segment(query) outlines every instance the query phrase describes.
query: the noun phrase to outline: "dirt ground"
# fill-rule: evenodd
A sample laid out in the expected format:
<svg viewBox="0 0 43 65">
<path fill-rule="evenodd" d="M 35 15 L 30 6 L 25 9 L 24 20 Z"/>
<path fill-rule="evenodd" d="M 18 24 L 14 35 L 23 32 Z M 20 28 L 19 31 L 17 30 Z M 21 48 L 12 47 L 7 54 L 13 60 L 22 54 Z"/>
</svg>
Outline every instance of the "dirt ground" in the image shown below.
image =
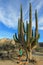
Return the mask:
<svg viewBox="0 0 43 65">
<path fill-rule="evenodd" d="M 38 61 L 37 65 L 43 65 L 43 61 Z"/>
<path fill-rule="evenodd" d="M 43 56 L 35 55 L 33 55 L 33 57 L 36 61 L 37 59 L 37 63 L 30 63 L 25 61 L 24 63 L 24 61 L 22 62 L 21 60 L 20 63 L 16 63 L 20 61 L 17 59 L 13 59 L 7 60 L 0 60 L 0 65 L 43 65 Z M 26 59 L 26 57 L 24 55 L 21 59 L 24 60 L 22 59 Z"/>
<path fill-rule="evenodd" d="M 43 56 L 34 56 L 34 57 L 37 61 L 38 62 L 34 64 L 34 63 L 22 62 L 18 63 L 16 62 L 19 61 L 14 59 L 14 61 L 10 60 L 0 60 L 0 65 L 43 65 Z"/>
<path fill-rule="evenodd" d="M 0 60 L 0 65 L 18 65 L 18 64 L 9 60 Z"/>
<path fill-rule="evenodd" d="M 25 63 L 21 64 L 17 64 L 16 62 L 13 62 L 9 60 L 4 60 L 6 61 L 1 60 L 0 63 L 0 65 L 22 65 Z M 26 65 L 43 65 L 43 61 L 38 61 L 36 64 L 28 63 L 24 64 Z"/>
</svg>

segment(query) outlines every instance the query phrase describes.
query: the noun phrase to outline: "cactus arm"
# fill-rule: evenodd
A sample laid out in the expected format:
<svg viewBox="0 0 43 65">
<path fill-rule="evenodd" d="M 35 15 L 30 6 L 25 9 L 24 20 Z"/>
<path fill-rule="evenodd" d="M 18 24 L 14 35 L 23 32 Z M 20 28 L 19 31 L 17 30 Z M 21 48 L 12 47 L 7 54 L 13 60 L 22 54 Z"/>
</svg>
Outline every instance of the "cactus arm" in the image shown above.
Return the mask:
<svg viewBox="0 0 43 65">
<path fill-rule="evenodd" d="M 37 47 L 36 39 L 34 39 L 31 45 L 32 50 L 33 49 Z"/>
<path fill-rule="evenodd" d="M 18 36 L 20 33 L 20 19 L 18 19 Z"/>
<path fill-rule="evenodd" d="M 32 6 L 30 2 L 29 13 L 29 25 L 31 26 L 29 26 L 30 38 L 32 37 Z"/>
<path fill-rule="evenodd" d="M 14 38 L 15 42 L 19 42 L 19 40 L 16 34 L 16 32 L 14 36 L 13 34 L 13 40 Z"/>
<path fill-rule="evenodd" d="M 24 35 L 26 32 L 24 22 L 23 21 L 23 25 Z"/>
<path fill-rule="evenodd" d="M 36 26 L 35 35 L 37 36 L 35 36 L 37 40 L 38 34 L 38 19 L 37 14 L 37 10 L 35 10 L 35 14 Z"/>
</svg>

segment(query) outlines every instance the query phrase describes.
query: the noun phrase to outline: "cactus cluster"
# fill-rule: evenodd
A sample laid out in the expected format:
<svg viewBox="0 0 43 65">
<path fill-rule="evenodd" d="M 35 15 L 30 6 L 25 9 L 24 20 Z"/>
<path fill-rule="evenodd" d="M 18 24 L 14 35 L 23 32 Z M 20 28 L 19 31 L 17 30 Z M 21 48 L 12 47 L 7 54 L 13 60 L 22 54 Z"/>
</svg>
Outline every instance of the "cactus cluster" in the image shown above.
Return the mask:
<svg viewBox="0 0 43 65">
<path fill-rule="evenodd" d="M 37 43 L 39 34 L 38 33 L 38 23 L 37 10 L 35 10 L 35 20 L 36 26 L 34 35 L 33 32 L 34 32 L 32 28 L 32 6 L 30 2 L 29 7 L 30 5 L 29 10 L 29 24 L 26 20 L 26 28 L 24 25 L 23 19 L 22 8 L 22 4 L 20 7 L 20 18 L 18 20 L 18 35 L 16 35 L 16 32 L 14 38 L 15 41 L 20 43 L 22 45 L 26 52 L 27 57 L 28 59 L 28 50 L 29 52 L 29 57 L 30 61 L 32 58 L 31 54 L 32 56 L 32 51 L 35 47 L 36 49 L 37 44 L 36 46 Z M 26 36 L 26 40 L 25 38 Z"/>
</svg>

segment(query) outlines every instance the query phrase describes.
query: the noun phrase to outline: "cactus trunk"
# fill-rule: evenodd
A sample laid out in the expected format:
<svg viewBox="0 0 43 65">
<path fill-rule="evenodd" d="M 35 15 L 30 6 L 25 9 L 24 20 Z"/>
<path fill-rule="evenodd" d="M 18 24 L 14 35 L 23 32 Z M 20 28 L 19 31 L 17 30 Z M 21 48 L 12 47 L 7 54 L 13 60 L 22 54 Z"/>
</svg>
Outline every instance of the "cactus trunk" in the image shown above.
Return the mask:
<svg viewBox="0 0 43 65">
<path fill-rule="evenodd" d="M 29 33 L 30 31 L 29 37 L 30 35 L 29 42 L 29 60 L 32 60 L 32 53 L 31 50 L 32 52 L 31 45 L 31 41 L 30 43 L 32 36 L 32 6 L 30 2 L 29 14 Z"/>
<path fill-rule="evenodd" d="M 30 46 L 29 57 L 29 61 L 33 60 L 32 59 L 32 53 L 31 44 Z"/>
</svg>

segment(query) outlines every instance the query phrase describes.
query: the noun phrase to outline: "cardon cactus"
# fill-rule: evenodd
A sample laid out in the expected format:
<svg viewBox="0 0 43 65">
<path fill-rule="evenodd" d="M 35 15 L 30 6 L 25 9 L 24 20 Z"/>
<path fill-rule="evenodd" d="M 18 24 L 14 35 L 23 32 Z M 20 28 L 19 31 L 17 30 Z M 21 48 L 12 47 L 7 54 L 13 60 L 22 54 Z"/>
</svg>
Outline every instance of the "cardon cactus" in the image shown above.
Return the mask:
<svg viewBox="0 0 43 65">
<path fill-rule="evenodd" d="M 29 11 L 29 24 L 26 20 L 26 28 L 24 25 L 23 19 L 22 8 L 22 4 L 20 7 L 20 17 L 18 21 L 18 35 L 14 34 L 16 35 L 14 36 L 13 37 L 16 42 L 19 42 L 24 49 L 26 53 L 26 57 L 27 55 L 26 59 L 28 59 L 28 51 L 29 53 L 29 60 L 32 60 L 32 50 L 36 48 L 37 45 L 36 44 L 38 40 L 38 23 L 37 10 L 35 12 L 35 18 L 36 24 L 35 33 L 33 35 L 34 30 L 33 32 L 32 25 L 32 6 L 30 2 L 29 6 L 30 4 Z M 26 36 L 26 40 L 25 38 Z"/>
</svg>

